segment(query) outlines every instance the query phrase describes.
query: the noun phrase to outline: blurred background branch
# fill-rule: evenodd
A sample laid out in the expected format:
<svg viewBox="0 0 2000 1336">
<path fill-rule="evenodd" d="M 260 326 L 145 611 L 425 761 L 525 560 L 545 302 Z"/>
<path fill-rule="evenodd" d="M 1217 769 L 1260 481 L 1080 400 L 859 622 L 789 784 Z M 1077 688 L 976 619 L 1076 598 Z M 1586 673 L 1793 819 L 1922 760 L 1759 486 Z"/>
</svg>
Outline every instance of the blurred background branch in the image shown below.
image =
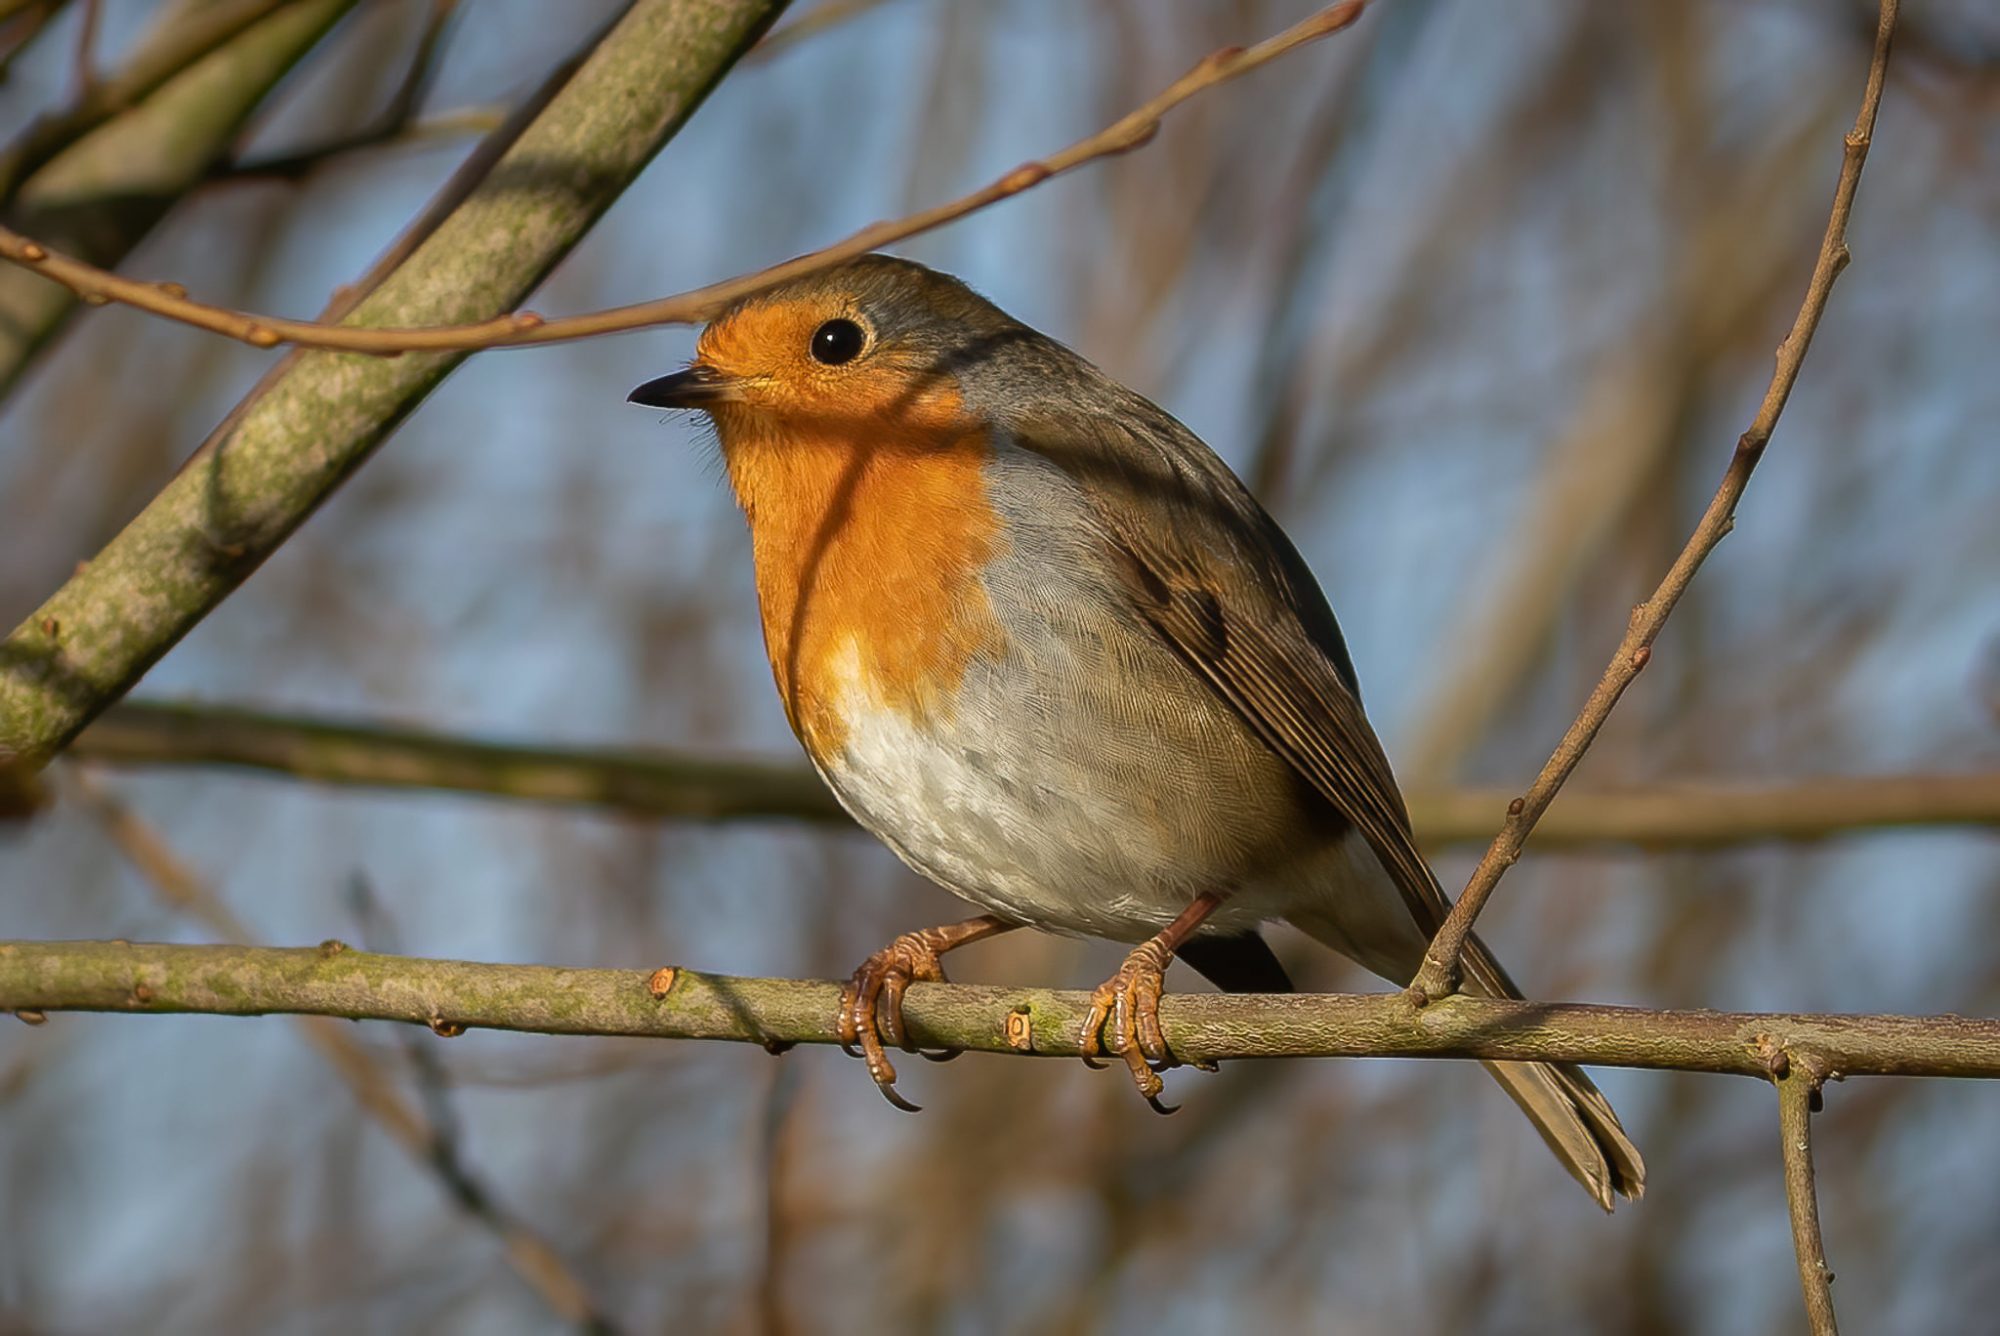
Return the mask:
<svg viewBox="0 0 2000 1336">
<path fill-rule="evenodd" d="M 76 740 L 69 752 L 79 759 L 123 767 L 234 766 L 316 782 L 388 789 L 429 789 L 596 808 L 638 816 L 706 821 L 780 818 L 848 824 L 848 819 L 818 777 L 803 763 L 728 758 L 689 752 L 536 745 L 476 739 L 374 722 L 305 717 L 218 706 L 128 700 L 112 708 Z M 1644 788 L 1566 791 L 1538 826 L 1537 843 L 1545 849 L 1628 843 L 1646 847 L 1711 847 L 1770 840 L 1808 840 L 1883 827 L 2000 827 L 2000 773 L 1861 776 L 1756 784 L 1685 779 Z M 1419 838 L 1433 845 L 1487 840 L 1515 795 L 1495 788 L 1430 787 L 1406 795 Z"/>
</svg>

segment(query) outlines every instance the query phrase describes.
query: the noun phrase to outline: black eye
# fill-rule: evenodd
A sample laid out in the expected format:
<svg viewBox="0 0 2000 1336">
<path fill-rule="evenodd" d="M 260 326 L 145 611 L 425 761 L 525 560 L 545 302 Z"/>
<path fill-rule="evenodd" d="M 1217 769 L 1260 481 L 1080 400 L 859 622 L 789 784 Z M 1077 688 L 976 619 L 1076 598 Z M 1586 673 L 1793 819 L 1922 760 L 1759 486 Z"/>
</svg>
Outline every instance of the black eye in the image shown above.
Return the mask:
<svg viewBox="0 0 2000 1336">
<path fill-rule="evenodd" d="M 814 359 L 826 365 L 835 366 L 849 362 L 860 353 L 865 341 L 865 334 L 859 325 L 849 319 L 834 319 L 820 325 L 811 337 L 810 350 Z"/>
</svg>

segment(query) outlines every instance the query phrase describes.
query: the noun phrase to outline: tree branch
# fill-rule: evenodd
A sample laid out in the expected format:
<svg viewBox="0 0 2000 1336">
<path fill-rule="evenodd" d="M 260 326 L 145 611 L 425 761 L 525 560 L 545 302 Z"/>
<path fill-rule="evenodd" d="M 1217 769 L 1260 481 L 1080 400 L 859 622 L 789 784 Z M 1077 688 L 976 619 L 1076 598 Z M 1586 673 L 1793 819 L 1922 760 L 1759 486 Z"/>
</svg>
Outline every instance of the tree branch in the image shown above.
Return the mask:
<svg viewBox="0 0 2000 1336">
<path fill-rule="evenodd" d="M 1623 693 L 1650 659 L 1654 641 L 1706 558 L 1733 526 L 1736 506 L 1776 426 L 1824 312 L 1833 283 L 1849 262 L 1846 231 L 1884 86 L 1899 0 L 1881 0 L 1878 30 L 1859 111 L 1848 134 L 1829 218 L 1803 303 L 1777 354 L 1773 374 L 1753 422 L 1740 438 L 1720 485 L 1692 535 L 1653 595 L 1633 610 L 1625 636 L 1594 690 L 1528 791 L 1509 806 L 1508 816 L 1428 950 L 1410 991 L 1424 999 L 1437 1000 L 1456 987 L 1459 957 L 1479 913 L 1561 787 L 1579 763 Z"/>
<path fill-rule="evenodd" d="M 1786 1054 L 1785 1072 L 1777 1082 L 1785 1182 L 1798 1269 L 1811 1332 L 1816 1336 L 1837 1336 L 1837 1321 L 1830 1287 L 1835 1276 L 1827 1264 L 1819 1221 L 1810 1135 L 1811 1116 L 1819 1101 L 1820 1078 L 1813 1059 L 1798 1053 Z"/>
<path fill-rule="evenodd" d="M 1366 8 L 1367 0 L 1345 0 L 1250 48 L 1226 48 L 1212 53 L 1167 88 L 1108 127 L 1044 159 L 1024 164 L 978 191 L 896 220 L 876 223 L 835 244 L 757 272 L 660 299 L 564 318 L 546 319 L 526 310 L 463 323 L 422 325 L 373 322 L 367 327 L 274 317 L 193 301 L 179 286 L 128 279 L 57 252 L 26 236 L 0 227 L 0 257 L 39 273 L 94 301 L 120 303 L 264 348 L 281 344 L 382 355 L 418 352 L 467 352 L 570 340 L 673 323 L 703 322 L 733 302 L 768 287 L 943 226 L 1095 160 L 1129 152 L 1151 141 L 1166 113 L 1202 91 L 1237 78 L 1301 46 L 1350 26 Z"/>
<path fill-rule="evenodd" d="M 132 523 L 0 644 L 0 783 L 39 768 L 268 557 L 462 359 L 451 355 L 374 360 L 315 353 L 291 362 L 197 454 Z M 782 8 L 783 0 L 637 0 L 458 207 L 347 318 L 361 326 L 475 318 L 510 309 L 553 268 Z"/>
<path fill-rule="evenodd" d="M 803 763 L 721 757 L 686 752 L 535 745 L 478 739 L 376 722 L 306 717 L 220 706 L 130 700 L 110 709 L 70 746 L 71 756 L 117 766 L 237 766 L 316 782 L 384 789 L 431 789 L 602 809 L 648 817 L 704 821 L 788 819 L 847 824 L 849 819 L 816 775 Z M 2000 826 L 2000 772 L 1831 778 L 1762 785 L 1682 782 L 1635 789 L 1567 792 L 1537 828 L 1540 846 L 1569 848 L 1621 844 L 1651 847 L 1719 847 L 1766 840 L 1809 840 L 1880 827 Z M 1413 789 L 1407 800 L 1420 841 L 1439 846 L 1486 839 L 1511 796 L 1501 789 Z"/>
<path fill-rule="evenodd" d="M 252 1015 L 288 1013 L 419 1023 L 450 1036 L 468 1027 L 553 1034 L 724 1040 L 778 1046 L 835 1043 L 839 983 L 733 977 L 669 968 L 654 972 L 472 963 L 370 954 L 331 941 L 309 949 L 14 940 L 0 943 L 0 1009 L 34 1017 L 54 1011 Z M 1828 1079 L 1852 1074 L 2000 1078 L 2000 1021 L 1945 1016 L 1827 1015 L 1653 1010 L 1585 1004 L 1495 1000 L 1456 995 L 1420 1009 L 1398 992 L 1368 995 L 1168 995 L 1160 1006 L 1163 1028 L 1175 1055 L 1188 1062 L 1265 1057 L 1413 1057 L 1551 1061 L 1771 1077 L 1780 1054 L 1809 1051 L 1824 1060 Z M 1074 1057 L 1091 996 L 1087 992 L 918 983 L 907 992 L 904 1012 L 913 1038 L 927 1048 Z"/>
</svg>

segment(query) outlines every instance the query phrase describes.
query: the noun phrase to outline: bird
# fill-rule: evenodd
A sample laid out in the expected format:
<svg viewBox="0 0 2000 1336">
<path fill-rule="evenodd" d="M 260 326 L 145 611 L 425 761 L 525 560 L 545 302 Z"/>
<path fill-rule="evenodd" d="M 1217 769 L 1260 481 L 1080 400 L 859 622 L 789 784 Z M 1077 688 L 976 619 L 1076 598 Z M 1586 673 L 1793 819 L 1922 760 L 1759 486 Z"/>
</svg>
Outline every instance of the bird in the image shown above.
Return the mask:
<svg viewBox="0 0 2000 1336">
<path fill-rule="evenodd" d="M 906 1109 L 884 1041 L 911 1050 L 900 1003 L 910 982 L 942 980 L 949 950 L 1020 927 L 1135 944 L 1118 971 L 1093 992 L 1080 1052 L 1118 1058 L 1156 1109 L 1171 1054 L 1157 1019 L 1166 968 L 1177 957 L 1226 992 L 1291 992 L 1292 982 L 1261 931 L 1279 920 L 1398 985 L 1411 981 L 1451 903 L 1416 846 L 1389 760 L 1364 714 L 1352 659 L 1325 595 L 1293 543 L 1219 456 L 1169 413 L 948 275 L 906 259 L 869 253 L 766 287 L 721 310 L 702 330 L 690 365 L 633 389 L 630 403 L 706 413 L 749 534 L 765 647 L 787 722 L 840 804 L 914 870 L 983 911 L 964 921 L 902 934 L 862 964 L 843 988 L 837 1031 L 891 1101 Z M 1643 1192 L 1644 1162 L 1608 1102 L 1580 1068 L 1556 1062 L 1485 1063 L 1567 1169 L 1604 1209 Z M 1463 988 L 1480 996 L 1523 996 L 1476 936 L 1465 944 Z"/>
</svg>

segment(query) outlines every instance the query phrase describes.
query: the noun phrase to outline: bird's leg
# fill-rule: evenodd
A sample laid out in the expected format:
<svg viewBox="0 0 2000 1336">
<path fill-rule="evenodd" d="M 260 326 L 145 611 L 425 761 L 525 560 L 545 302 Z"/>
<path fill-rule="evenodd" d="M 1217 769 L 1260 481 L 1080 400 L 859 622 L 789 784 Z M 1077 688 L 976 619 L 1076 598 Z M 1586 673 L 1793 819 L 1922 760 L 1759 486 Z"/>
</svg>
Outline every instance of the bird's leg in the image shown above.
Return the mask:
<svg viewBox="0 0 2000 1336">
<path fill-rule="evenodd" d="M 1094 991 L 1081 1038 L 1082 1053 L 1087 1063 L 1101 1051 L 1123 1058 L 1142 1096 L 1160 1113 L 1173 1112 L 1158 1099 L 1165 1085 L 1149 1061 L 1170 1066 L 1174 1061 L 1159 1024 L 1158 1007 L 1164 984 L 1164 972 L 1176 951 L 1225 899 L 1219 893 L 1204 893 L 1159 933 L 1132 951 L 1116 973 Z"/>
<path fill-rule="evenodd" d="M 944 982 L 946 978 L 939 957 L 947 951 L 1019 926 L 992 915 L 984 915 L 965 921 L 903 934 L 861 964 L 843 988 L 838 1021 L 840 1045 L 851 1054 L 858 1043 L 872 1079 L 892 1105 L 913 1112 L 918 1109 L 894 1091 L 896 1072 L 883 1047 L 883 1037 L 913 1052 L 902 1018 L 902 997 L 911 981 Z"/>
</svg>

